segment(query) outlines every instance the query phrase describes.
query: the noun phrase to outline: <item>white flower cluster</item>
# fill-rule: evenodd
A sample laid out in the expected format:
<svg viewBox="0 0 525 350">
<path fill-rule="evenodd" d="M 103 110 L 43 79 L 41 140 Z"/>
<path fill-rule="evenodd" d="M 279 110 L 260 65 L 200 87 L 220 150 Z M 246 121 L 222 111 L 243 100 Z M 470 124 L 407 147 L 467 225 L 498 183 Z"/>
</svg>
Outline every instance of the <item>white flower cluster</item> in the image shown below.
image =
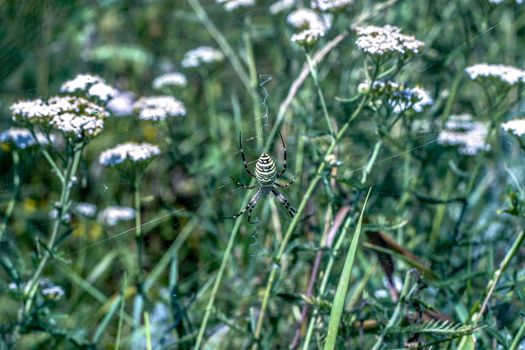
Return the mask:
<svg viewBox="0 0 525 350">
<path fill-rule="evenodd" d="M 316 10 L 323 11 L 321 12 L 334 11 L 339 11 L 344 9 L 350 6 L 354 3 L 354 0 L 312 0 L 311 3 L 311 7 Z"/>
<path fill-rule="evenodd" d="M 459 146 L 458 150 L 460 154 L 469 155 L 474 155 L 482 151 L 486 151 L 490 149 L 490 145 L 486 143 L 488 132 L 486 125 L 480 122 L 473 121 L 471 116 L 468 114 L 462 114 L 460 115 L 453 115 L 446 123 L 444 128 L 440 133 L 438 137 L 438 143 L 442 145 L 454 145 Z"/>
<path fill-rule="evenodd" d="M 42 295 L 46 300 L 50 300 L 54 301 L 58 300 L 63 297 L 65 293 L 63 288 L 59 286 L 54 284 L 51 280 L 47 279 L 42 279 L 39 283 L 41 289 L 40 291 Z"/>
<path fill-rule="evenodd" d="M 242 7 L 250 7 L 255 5 L 255 0 L 216 0 L 216 3 L 223 4 L 226 11 L 232 11 Z"/>
<path fill-rule="evenodd" d="M 295 34 L 291 37 L 291 41 L 299 44 L 305 46 L 311 45 L 325 35 L 332 25 L 332 15 L 318 15 L 315 11 L 308 9 L 297 9 L 288 15 L 287 20 L 289 24 L 296 28 L 301 30 L 300 32 Z"/>
<path fill-rule="evenodd" d="M 224 56 L 222 52 L 218 50 L 211 47 L 206 46 L 202 46 L 195 49 L 188 51 L 184 56 L 181 65 L 186 68 L 193 68 L 198 67 L 204 64 L 209 64 L 219 62 L 223 60 Z"/>
<path fill-rule="evenodd" d="M 10 109 L 13 115 L 14 120 L 20 122 L 27 122 L 40 125 L 46 128 L 50 127 L 60 131 L 67 137 L 79 139 L 85 137 L 93 137 L 99 134 L 103 127 L 103 119 L 108 116 L 108 112 L 103 108 L 81 97 L 69 96 L 57 96 L 49 99 L 47 103 L 40 100 L 18 102 L 12 105 Z"/>
<path fill-rule="evenodd" d="M 514 85 L 520 83 L 525 83 L 525 71 L 512 66 L 489 64 L 482 63 L 467 67 L 465 70 L 471 79 L 476 80 L 490 79 L 491 78 L 499 81 L 509 85 Z"/>
<path fill-rule="evenodd" d="M 411 88 L 405 87 L 404 85 L 394 81 L 375 81 L 371 87 L 369 82 L 360 83 L 358 86 L 358 92 L 365 94 L 371 94 L 378 98 L 384 97 L 388 99 L 388 103 L 393 109 L 395 113 L 400 113 L 408 110 L 412 110 L 419 113 L 423 111 L 424 107 L 432 105 L 434 102 L 428 92 L 419 87 Z"/>
<path fill-rule="evenodd" d="M 403 112 L 410 109 L 418 113 L 423 111 L 424 107 L 431 106 L 434 102 L 428 92 L 418 87 L 413 88 L 408 88 L 401 90 L 397 96 L 397 100 L 394 108 L 394 112 L 399 113 Z"/>
<path fill-rule="evenodd" d="M 139 144 L 135 143 L 124 143 L 116 146 L 116 147 L 103 151 L 99 157 L 99 163 L 104 166 L 115 166 L 123 163 L 127 161 L 134 162 L 143 162 L 161 153 L 160 150 L 157 146 L 147 143 L 143 143 Z"/>
<path fill-rule="evenodd" d="M 41 145 L 41 146 L 49 144 L 49 141 L 54 141 L 54 138 L 52 137 L 48 140 L 43 133 L 39 132 L 35 132 L 36 140 L 33 135 L 28 129 L 12 127 L 0 133 L 0 143 L 8 143 L 13 145 L 18 148 L 23 149 L 36 145 Z"/>
<path fill-rule="evenodd" d="M 157 77 L 153 80 L 153 89 L 159 90 L 166 87 L 174 86 L 178 86 L 183 87 L 187 85 L 187 80 L 185 76 L 181 73 L 177 72 L 168 73 Z"/>
<path fill-rule="evenodd" d="M 116 95 L 117 95 L 118 91 L 106 83 L 101 77 L 87 74 L 78 74 L 74 79 L 64 82 L 60 88 L 60 92 L 66 94 L 74 94 L 78 93 L 87 95 L 87 97 L 93 97 L 105 102 Z"/>
<path fill-rule="evenodd" d="M 51 125 L 56 129 L 64 133 L 66 136 L 80 139 L 84 137 L 93 137 L 98 135 L 102 131 L 104 124 L 103 120 L 92 116 L 77 115 L 70 113 L 65 113 L 55 116 L 51 121 Z"/>
<path fill-rule="evenodd" d="M 306 29 L 298 33 L 292 35 L 291 40 L 292 41 L 304 46 L 308 46 L 313 44 L 319 40 L 320 38 L 324 36 L 325 32 L 321 30 L 317 29 Z"/>
<path fill-rule="evenodd" d="M 273 14 L 277 14 L 291 8 L 295 5 L 296 1 L 297 0 L 279 0 L 271 5 L 269 9 L 270 13 Z"/>
<path fill-rule="evenodd" d="M 331 27 L 332 23 L 332 16 L 327 14 L 325 15 L 320 15 L 314 11 L 309 9 L 302 8 L 296 10 L 292 12 L 287 16 L 287 20 L 290 25 L 297 29 L 303 30 L 310 29 L 316 29 L 321 31 L 324 33 L 328 31 Z"/>
<path fill-rule="evenodd" d="M 374 26 L 362 27 L 358 27 L 356 31 L 358 36 L 356 43 L 359 49 L 368 54 L 374 56 L 383 56 L 393 54 L 398 54 L 402 55 L 419 53 L 424 45 L 424 43 L 418 40 L 413 36 L 402 34 L 400 28 L 393 26 L 388 25 L 381 27 Z"/>
<path fill-rule="evenodd" d="M 501 125 L 504 130 L 513 134 L 517 136 L 521 136 L 525 134 L 525 119 L 515 119 L 517 120 L 512 120 L 504 123 Z"/>
<path fill-rule="evenodd" d="M 74 212 L 86 218 L 91 218 L 95 217 L 97 209 L 97 207 L 95 204 L 84 202 L 80 202 L 75 204 L 74 203 L 73 208 Z"/>
<path fill-rule="evenodd" d="M 113 98 L 108 102 L 106 107 L 114 116 L 121 117 L 128 116 L 132 114 L 133 112 L 134 94 L 130 92 L 121 92 Z"/>
<path fill-rule="evenodd" d="M 47 103 L 40 99 L 32 100 L 20 101 L 15 103 L 11 105 L 10 110 L 12 114 L 15 121 L 23 122 L 27 122 L 35 124 L 48 122 L 56 113 Z"/>
<path fill-rule="evenodd" d="M 135 209 L 128 207 L 115 206 L 111 206 L 106 208 L 100 212 L 97 219 L 101 223 L 108 226 L 114 226 L 121 221 L 127 221 L 131 220 L 135 218 Z"/>
<path fill-rule="evenodd" d="M 503 1 L 505 0 L 488 0 L 488 2 L 494 5 L 499 5 L 505 2 Z M 524 1 L 522 0 L 515 0 L 515 3 L 519 5 L 523 4 Z"/>
<path fill-rule="evenodd" d="M 184 104 L 180 101 L 171 96 L 152 96 L 150 97 L 142 97 L 133 104 L 133 109 L 139 113 L 139 118 L 143 120 L 163 121 L 169 117 L 177 117 L 186 115 L 186 110 Z"/>
</svg>

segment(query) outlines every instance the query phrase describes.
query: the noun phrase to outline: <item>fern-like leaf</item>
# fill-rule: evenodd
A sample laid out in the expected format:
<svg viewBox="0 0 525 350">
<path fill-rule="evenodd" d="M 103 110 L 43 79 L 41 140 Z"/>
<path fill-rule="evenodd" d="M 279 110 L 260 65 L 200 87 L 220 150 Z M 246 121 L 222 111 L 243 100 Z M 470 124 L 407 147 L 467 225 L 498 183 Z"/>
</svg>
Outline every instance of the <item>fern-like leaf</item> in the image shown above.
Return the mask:
<svg viewBox="0 0 525 350">
<path fill-rule="evenodd" d="M 404 327 L 393 327 L 388 330 L 388 333 L 394 333 L 398 334 L 402 333 L 419 334 L 433 334 L 437 335 L 458 336 L 462 336 L 476 331 L 479 327 L 471 325 L 466 325 L 459 323 L 454 323 L 449 321 L 434 320 L 430 321 L 411 325 Z"/>
</svg>

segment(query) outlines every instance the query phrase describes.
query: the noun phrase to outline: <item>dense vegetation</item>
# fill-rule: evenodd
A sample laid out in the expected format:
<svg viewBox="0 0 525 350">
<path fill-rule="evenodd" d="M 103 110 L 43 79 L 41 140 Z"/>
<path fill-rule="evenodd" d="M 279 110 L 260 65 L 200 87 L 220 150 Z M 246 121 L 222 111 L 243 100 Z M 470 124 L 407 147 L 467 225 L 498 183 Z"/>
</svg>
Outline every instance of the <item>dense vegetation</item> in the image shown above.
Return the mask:
<svg viewBox="0 0 525 350">
<path fill-rule="evenodd" d="M 524 153 L 525 15 L 521 1 L 457 0 L 411 1 L 405 0 L 261 1 L 241 0 L 134 1 L 124 0 L 72 1 L 8 1 L 0 2 L 0 349 L 285 349 L 525 349 L 524 209 L 525 201 Z M 259 160 L 264 151 L 277 163 L 275 169 Z"/>
</svg>

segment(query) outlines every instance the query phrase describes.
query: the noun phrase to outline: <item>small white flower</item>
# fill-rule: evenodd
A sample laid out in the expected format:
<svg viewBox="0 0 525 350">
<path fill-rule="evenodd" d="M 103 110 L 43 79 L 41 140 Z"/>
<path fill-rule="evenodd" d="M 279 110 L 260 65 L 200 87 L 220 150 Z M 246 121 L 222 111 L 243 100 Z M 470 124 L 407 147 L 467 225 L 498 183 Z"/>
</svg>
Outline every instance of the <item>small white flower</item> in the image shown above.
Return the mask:
<svg viewBox="0 0 525 350">
<path fill-rule="evenodd" d="M 48 286 L 43 288 L 41 291 L 42 296 L 47 300 L 51 300 L 55 301 L 61 299 L 65 294 L 65 293 L 62 287 L 55 285 L 51 285 L 53 286 Z"/>
<path fill-rule="evenodd" d="M 295 5 L 296 1 L 297 0 L 279 0 L 270 6 L 269 10 L 271 14 L 277 14 L 283 11 L 287 10 L 291 8 Z"/>
<path fill-rule="evenodd" d="M 515 119 L 517 120 L 512 120 L 504 123 L 501 125 L 503 129 L 517 136 L 521 136 L 525 134 L 525 119 Z"/>
<path fill-rule="evenodd" d="M 32 133 L 28 129 L 20 128 L 16 128 L 14 127 L 3 131 L 0 135 L 0 143 L 10 143 L 17 147 L 17 148 L 24 149 L 38 144 L 42 146 L 49 144 L 49 141 L 43 133 L 39 132 L 35 133 L 37 139 L 35 140 Z M 50 139 L 52 142 L 54 138 L 50 137 Z"/>
<path fill-rule="evenodd" d="M 315 11 L 308 9 L 301 8 L 296 10 L 292 12 L 287 16 L 287 20 L 289 24 L 295 28 L 303 30 L 307 29 L 311 29 L 318 30 L 323 32 L 327 32 L 331 28 L 332 22 L 332 16 L 328 14 L 322 15 L 317 14 Z"/>
<path fill-rule="evenodd" d="M 184 56 L 181 65 L 186 68 L 191 68 L 198 67 L 205 64 L 209 64 L 219 62 L 223 60 L 224 56 L 222 52 L 211 47 L 202 46 L 195 49 L 188 51 Z"/>
<path fill-rule="evenodd" d="M 471 79 L 476 80 L 480 80 L 492 78 L 509 85 L 514 85 L 520 83 L 525 83 L 525 71 L 511 66 L 501 65 L 487 64 L 483 63 L 467 67 L 465 70 Z"/>
<path fill-rule="evenodd" d="M 223 4 L 226 11 L 232 11 L 242 7 L 250 7 L 255 5 L 255 0 L 216 0 L 216 3 Z"/>
<path fill-rule="evenodd" d="M 438 137 L 438 143 L 442 145 L 455 145 L 460 146 L 458 150 L 460 154 L 469 155 L 474 155 L 482 151 L 486 151 L 490 149 L 490 145 L 486 143 L 488 132 L 486 125 L 480 122 L 472 121 L 472 117 L 467 114 L 451 116 L 445 125 L 444 129 L 440 133 Z"/>
<path fill-rule="evenodd" d="M 76 213 L 87 218 L 91 218 L 95 217 L 97 209 L 97 207 L 95 204 L 84 202 L 79 202 L 74 205 L 73 208 Z"/>
<path fill-rule="evenodd" d="M 416 39 L 415 37 L 402 34 L 400 28 L 393 26 L 387 25 L 383 27 L 371 26 L 357 28 L 358 37 L 356 43 L 359 49 L 368 54 L 374 56 L 382 56 L 392 54 L 397 54 L 401 55 L 410 54 L 418 54 L 424 45 L 424 43 Z"/>
<path fill-rule="evenodd" d="M 101 211 L 98 216 L 98 221 L 103 224 L 109 226 L 114 226 L 121 221 L 127 221 L 135 219 L 135 209 L 128 207 L 114 206 L 110 206 Z"/>
<path fill-rule="evenodd" d="M 145 161 L 159 154 L 160 154 L 160 149 L 154 145 L 146 143 L 136 144 L 138 143 L 124 143 L 116 146 L 116 147 L 106 150 L 100 154 L 99 163 L 104 166 L 113 166 L 121 164 L 126 161 L 137 162 Z"/>
<path fill-rule="evenodd" d="M 313 44 L 319 40 L 319 38 L 323 37 L 325 33 L 324 31 L 317 29 L 305 29 L 299 33 L 293 34 L 290 40 L 304 46 L 308 46 Z"/>
<path fill-rule="evenodd" d="M 90 85 L 101 82 L 104 80 L 98 76 L 91 75 L 87 74 L 78 74 L 74 79 L 67 81 L 63 83 L 60 89 L 60 93 L 74 93 L 80 91 L 86 91 Z"/>
<path fill-rule="evenodd" d="M 109 101 L 107 105 L 107 109 L 115 116 L 119 117 L 130 116 L 133 112 L 134 94 L 130 92 L 124 92 L 118 94 Z"/>
<path fill-rule="evenodd" d="M 343 9 L 353 4 L 355 0 L 312 0 L 311 2 L 311 6 L 312 8 L 323 12 L 332 11 L 338 11 Z"/>
<path fill-rule="evenodd" d="M 100 100 L 105 102 L 114 96 L 117 95 L 118 91 L 112 87 L 107 84 L 102 77 L 85 74 L 79 74 L 73 79 L 66 82 L 61 86 L 60 91 L 62 93 L 68 94 L 81 93 L 85 94 L 89 97 L 94 97 Z"/>
<path fill-rule="evenodd" d="M 133 106 L 134 110 L 138 111 L 140 119 L 145 120 L 162 121 L 170 117 L 184 116 L 187 112 L 183 103 L 171 96 L 152 96 L 150 97 L 143 97 L 136 101 Z"/>
<path fill-rule="evenodd" d="M 156 77 L 153 82 L 153 87 L 154 89 L 159 90 L 165 87 L 176 86 L 178 86 L 183 87 L 187 85 L 187 80 L 185 76 L 181 73 L 177 72 L 173 72 Z"/>
</svg>

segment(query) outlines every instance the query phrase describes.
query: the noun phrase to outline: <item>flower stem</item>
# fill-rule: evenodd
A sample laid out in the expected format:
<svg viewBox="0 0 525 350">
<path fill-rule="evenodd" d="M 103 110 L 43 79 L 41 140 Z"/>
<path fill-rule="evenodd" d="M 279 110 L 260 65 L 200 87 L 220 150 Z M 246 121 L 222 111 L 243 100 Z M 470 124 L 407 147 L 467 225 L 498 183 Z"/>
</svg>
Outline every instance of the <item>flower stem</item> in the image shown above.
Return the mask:
<svg viewBox="0 0 525 350">
<path fill-rule="evenodd" d="M 134 313 L 137 324 L 140 324 L 140 317 L 142 314 L 142 310 L 143 302 L 145 299 L 143 286 L 144 282 L 143 255 L 143 250 L 144 244 L 142 228 L 141 211 L 141 185 L 140 187 L 141 177 L 139 171 L 137 170 L 134 176 L 134 180 L 133 184 L 134 194 L 135 222 L 135 236 L 136 248 L 137 270 L 137 279 L 136 283 L 137 293 L 137 297 L 141 299 L 136 301 Z"/>
<path fill-rule="evenodd" d="M 314 82 L 317 92 L 319 96 L 325 119 L 330 135 L 333 136 L 334 134 L 333 128 L 327 108 L 325 100 L 319 83 L 317 69 L 309 53 L 305 51 L 305 54 L 310 73 Z"/>
<path fill-rule="evenodd" d="M 74 178 L 77 172 L 84 145 L 82 142 L 75 146 L 73 157 L 68 157 L 66 169 L 61 177 L 62 172 L 57 168 L 57 174 L 61 181 L 61 189 L 60 200 L 57 208 L 57 215 L 54 222 L 50 239 L 47 244 L 47 248 L 30 280 L 24 289 L 24 302 L 23 309 L 19 316 L 25 316 L 30 312 L 37 290 L 39 280 L 47 263 L 51 257 L 51 253 L 56 248 L 55 246 L 58 236 L 61 223 L 69 211 L 71 190 L 75 181 Z M 44 154 L 50 157 L 46 150 Z"/>
</svg>

